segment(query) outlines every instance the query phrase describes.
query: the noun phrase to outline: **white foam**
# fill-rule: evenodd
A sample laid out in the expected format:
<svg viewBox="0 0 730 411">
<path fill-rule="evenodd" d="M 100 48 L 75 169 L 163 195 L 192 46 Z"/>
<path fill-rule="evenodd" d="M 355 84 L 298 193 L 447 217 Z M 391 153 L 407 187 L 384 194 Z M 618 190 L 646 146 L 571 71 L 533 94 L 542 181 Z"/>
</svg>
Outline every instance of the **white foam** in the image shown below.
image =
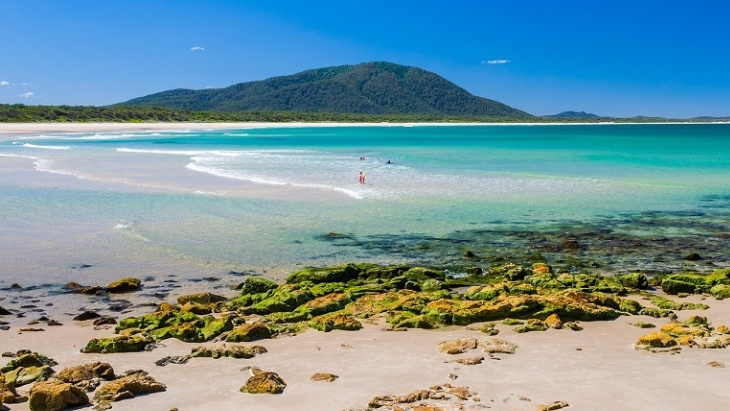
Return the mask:
<svg viewBox="0 0 730 411">
<path fill-rule="evenodd" d="M 123 224 L 117 224 L 113 227 L 116 231 L 117 230 L 125 229 L 129 227 L 129 225 Z"/>
<path fill-rule="evenodd" d="M 68 146 L 54 146 L 38 145 L 27 143 L 21 145 L 24 147 L 31 148 L 49 149 L 54 150 L 67 150 L 71 148 Z"/>
</svg>

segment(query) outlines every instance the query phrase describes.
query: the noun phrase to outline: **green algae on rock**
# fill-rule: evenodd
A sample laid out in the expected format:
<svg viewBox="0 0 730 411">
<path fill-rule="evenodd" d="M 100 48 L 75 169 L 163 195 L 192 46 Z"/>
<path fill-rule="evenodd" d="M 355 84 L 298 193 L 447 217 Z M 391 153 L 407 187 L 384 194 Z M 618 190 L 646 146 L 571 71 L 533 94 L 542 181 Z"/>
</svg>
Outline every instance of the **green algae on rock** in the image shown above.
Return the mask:
<svg viewBox="0 0 730 411">
<path fill-rule="evenodd" d="M 134 335 L 128 336 L 120 335 L 115 337 L 103 338 L 95 338 L 89 341 L 85 347 L 81 349 L 81 353 L 108 353 L 131 352 L 136 352 L 143 351 L 147 345 L 153 341 L 148 337 L 140 335 Z"/>
<path fill-rule="evenodd" d="M 334 313 L 326 314 L 316 317 L 309 322 L 307 326 L 324 332 L 328 332 L 336 329 L 341 330 L 354 331 L 362 328 L 362 324 L 349 314 L 338 312 Z"/>
</svg>

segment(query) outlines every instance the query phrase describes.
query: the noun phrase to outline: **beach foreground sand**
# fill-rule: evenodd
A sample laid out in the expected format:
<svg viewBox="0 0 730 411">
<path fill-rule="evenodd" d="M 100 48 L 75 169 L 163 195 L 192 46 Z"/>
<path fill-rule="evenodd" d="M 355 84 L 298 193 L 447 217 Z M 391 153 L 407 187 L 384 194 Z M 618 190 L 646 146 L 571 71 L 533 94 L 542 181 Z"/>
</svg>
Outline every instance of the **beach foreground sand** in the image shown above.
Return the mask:
<svg viewBox="0 0 730 411">
<path fill-rule="evenodd" d="M 539 410 L 539 406 L 561 401 L 568 404 L 566 410 L 722 410 L 730 403 L 730 394 L 726 388 L 730 368 L 711 367 L 710 362 L 730 365 L 730 350 L 686 348 L 679 354 L 653 353 L 634 349 L 633 342 L 647 331 L 630 324 L 638 318 L 631 316 L 608 322 L 583 322 L 583 331 L 557 330 L 519 334 L 499 323 L 499 338 L 518 345 L 515 354 L 494 354 L 492 358 L 478 350 L 456 355 L 441 354 L 437 348 L 439 342 L 466 336 L 484 340 L 494 338 L 463 327 L 448 327 L 432 330 L 385 331 L 382 323 L 368 324 L 360 331 L 334 331 L 326 333 L 310 329 L 299 335 L 239 344 L 264 346 L 268 352 L 251 359 L 212 358 L 193 358 L 187 364 L 156 366 L 154 362 L 164 357 L 190 354 L 191 348 L 202 345 L 168 339 L 151 352 L 106 354 L 84 354 L 79 351 L 90 338 L 113 335 L 113 329 L 95 330 L 92 325 L 69 321 L 64 326 L 44 327 L 45 331 L 19 332 L 17 327 L 0 332 L 3 352 L 29 349 L 50 356 L 58 362 L 55 370 L 96 361 L 109 362 L 117 374 L 130 370 L 142 369 L 167 387 L 167 391 L 112 403 L 113 409 L 132 410 L 204 410 L 330 410 L 365 409 L 370 400 L 379 395 L 406 395 L 412 391 L 447 384 L 468 388 L 473 395 L 465 400 L 431 400 L 399 405 L 404 410 L 426 403 L 447 409 Z M 283 393 L 276 395 L 245 394 L 238 391 L 250 376 L 250 365 L 278 373 L 287 385 Z M 730 302 L 707 300 L 710 310 L 679 312 L 681 322 L 694 313 L 706 316 L 715 324 L 730 324 Z M 479 365 L 463 365 L 449 361 L 478 355 L 486 357 Z M 332 382 L 309 381 L 312 375 L 320 372 L 336 374 L 340 377 Z M 6 405 L 11 410 L 28 410 L 27 403 Z M 661 326 L 670 320 L 649 318 L 645 321 Z M 701 301 L 696 295 L 686 300 Z M 205 343 L 212 347 L 221 343 Z"/>
</svg>

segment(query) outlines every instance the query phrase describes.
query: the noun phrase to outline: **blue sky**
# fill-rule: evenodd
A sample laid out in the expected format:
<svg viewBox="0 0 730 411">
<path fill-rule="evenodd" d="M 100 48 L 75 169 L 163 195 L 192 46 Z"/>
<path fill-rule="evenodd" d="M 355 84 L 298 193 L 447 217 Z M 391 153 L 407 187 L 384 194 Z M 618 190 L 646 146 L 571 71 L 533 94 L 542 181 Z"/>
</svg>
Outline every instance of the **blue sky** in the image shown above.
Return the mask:
<svg viewBox="0 0 730 411">
<path fill-rule="evenodd" d="M 478 96 L 494 99 L 537 115 L 577 109 L 612 116 L 656 115 L 665 117 L 730 116 L 730 1 L 698 1 L 487 1 L 371 0 L 366 2 L 305 0 L 226 1 L 148 0 L 0 0 L 0 103 L 91 105 L 106 105 L 173 88 L 216 88 L 321 67 L 384 60 L 418 67 L 435 72 Z"/>
</svg>

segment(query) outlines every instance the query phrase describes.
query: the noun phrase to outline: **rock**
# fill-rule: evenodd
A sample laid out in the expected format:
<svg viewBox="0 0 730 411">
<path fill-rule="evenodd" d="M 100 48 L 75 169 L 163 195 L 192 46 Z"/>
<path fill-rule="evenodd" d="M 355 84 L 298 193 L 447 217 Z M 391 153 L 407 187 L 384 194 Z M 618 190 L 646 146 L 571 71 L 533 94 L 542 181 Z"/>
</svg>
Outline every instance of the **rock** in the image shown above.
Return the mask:
<svg viewBox="0 0 730 411">
<path fill-rule="evenodd" d="M 537 319 L 529 319 L 524 326 L 514 328 L 514 332 L 521 333 L 535 331 L 544 331 L 548 328 L 544 321 Z M 558 320 L 559 322 L 559 317 Z"/>
<path fill-rule="evenodd" d="M 235 288 L 241 290 L 241 295 L 252 294 L 258 294 L 266 292 L 277 288 L 278 284 L 270 280 L 264 278 L 258 277 L 249 277 L 240 284 Z"/>
<path fill-rule="evenodd" d="M 227 300 L 225 297 L 207 292 L 200 293 L 180 296 L 177 299 L 178 304 L 183 305 L 189 302 L 198 304 L 207 305 L 219 302 L 222 302 Z"/>
<path fill-rule="evenodd" d="M 17 393 L 15 389 L 15 384 L 6 382 L 5 375 L 2 373 L 0 373 L 0 408 L 2 404 L 10 404 L 16 402 Z"/>
<path fill-rule="evenodd" d="M 719 284 L 714 286 L 709 291 L 712 296 L 718 299 L 723 299 L 730 298 L 730 285 L 723 284 Z"/>
<path fill-rule="evenodd" d="M 102 287 L 98 286 L 92 286 L 86 287 L 80 286 L 82 287 L 72 289 L 72 292 L 76 294 L 93 295 L 95 295 L 101 292 L 103 292 L 106 290 Z"/>
<path fill-rule="evenodd" d="M 690 252 L 682 257 L 684 259 L 682 260 L 693 261 L 697 261 L 702 259 L 702 258 L 699 253 L 694 252 Z"/>
<path fill-rule="evenodd" d="M 0 307 L 0 316 L 11 315 L 11 312 L 1 306 Z"/>
<path fill-rule="evenodd" d="M 562 401 L 556 401 L 550 404 L 538 405 L 538 411 L 553 411 L 561 409 L 569 406 L 570 405 L 566 402 Z"/>
<path fill-rule="evenodd" d="M 492 354 L 497 353 L 514 354 L 517 348 L 518 348 L 516 344 L 510 342 L 505 340 L 494 338 L 495 339 L 484 340 L 479 343 L 483 351 L 483 352 Z"/>
<path fill-rule="evenodd" d="M 0 372 L 6 373 L 12 370 L 23 367 L 38 367 L 47 366 L 51 367 L 57 365 L 56 361 L 42 354 L 25 350 L 21 350 L 16 353 L 16 357 L 11 360 L 4 366 L 0 368 Z"/>
<path fill-rule="evenodd" d="M 352 331 L 362 329 L 362 324 L 350 315 L 339 312 L 326 314 L 313 318 L 308 324 L 309 327 L 321 331 L 328 332 L 335 329 Z"/>
<path fill-rule="evenodd" d="M 248 359 L 260 354 L 266 353 L 267 351 L 265 347 L 256 345 L 252 346 L 246 346 L 236 345 L 226 346 L 225 344 L 220 347 L 215 347 L 211 348 L 207 347 L 202 347 L 193 348 L 190 355 L 192 357 L 210 357 L 214 358 L 227 357 Z"/>
<path fill-rule="evenodd" d="M 249 342 L 258 340 L 271 338 L 271 331 L 264 323 L 253 323 L 251 324 L 244 324 L 235 328 L 228 332 L 225 338 L 225 342 Z"/>
<path fill-rule="evenodd" d="M 112 325 L 117 324 L 117 322 L 114 318 L 110 317 L 101 317 L 94 320 L 93 325 L 95 326 L 108 325 Z"/>
<path fill-rule="evenodd" d="M 116 377 L 112 366 L 108 363 L 94 362 L 87 364 L 65 368 L 56 375 L 55 378 L 64 382 L 75 384 L 86 380 L 90 380 L 96 378 L 101 378 L 105 380 L 112 380 Z"/>
<path fill-rule="evenodd" d="M 108 293 L 123 293 L 137 291 L 141 288 L 141 281 L 136 278 L 128 277 L 111 283 L 104 289 Z"/>
<path fill-rule="evenodd" d="M 453 362 L 458 363 L 464 365 L 478 365 L 482 363 L 485 357 L 481 356 L 476 356 L 478 357 L 473 357 L 457 359 L 450 361 Z"/>
<path fill-rule="evenodd" d="M 279 394 L 283 392 L 287 385 L 279 375 L 273 372 L 262 371 L 254 368 L 253 371 L 254 375 L 247 380 L 245 385 L 240 388 L 240 391 L 244 393 L 255 394 Z"/>
<path fill-rule="evenodd" d="M 674 338 L 667 334 L 663 332 L 655 332 L 640 337 L 637 341 L 635 345 L 635 349 L 643 349 L 662 348 L 675 347 L 678 343 Z"/>
<path fill-rule="evenodd" d="M 44 365 L 45 366 L 40 366 L 18 367 L 11 371 L 5 373 L 6 382 L 14 384 L 15 387 L 18 387 L 39 381 L 46 381 L 54 372 L 50 366 Z"/>
<path fill-rule="evenodd" d="M 560 329 L 564 326 L 560 318 L 557 314 L 552 314 L 546 318 L 544 322 L 545 324 L 548 328 L 556 329 Z"/>
<path fill-rule="evenodd" d="M 714 368 L 725 368 L 725 367 L 724 363 L 716 361 L 713 361 L 707 364 L 707 365 Z"/>
<path fill-rule="evenodd" d="M 311 382 L 312 381 L 324 381 L 331 382 L 336 380 L 339 376 L 329 373 L 316 373 L 310 377 Z"/>
<path fill-rule="evenodd" d="M 189 354 L 185 356 L 166 356 L 161 359 L 154 362 L 155 366 L 166 366 L 170 364 L 179 364 L 177 365 L 185 364 L 192 358 Z"/>
<path fill-rule="evenodd" d="M 454 354 L 460 354 L 470 350 L 476 349 L 478 345 L 477 339 L 473 338 L 460 338 L 455 340 L 444 341 L 438 344 L 438 348 L 440 352 L 453 355 Z"/>
<path fill-rule="evenodd" d="M 78 315 L 73 318 L 73 321 L 85 321 L 87 320 L 100 318 L 101 316 L 99 313 L 91 311 L 84 311 L 84 312 Z"/>
<path fill-rule="evenodd" d="M 148 337 L 140 335 L 133 335 L 127 336 L 121 335 L 119 336 L 104 338 L 95 338 L 89 341 L 85 347 L 81 349 L 81 353 L 107 353 L 130 352 L 138 352 L 144 350 L 146 346 L 152 342 Z"/>
<path fill-rule="evenodd" d="M 646 289 L 649 285 L 648 280 L 645 274 L 641 273 L 630 273 L 618 277 L 619 282 L 624 286 L 628 288 L 641 289 Z"/>
<path fill-rule="evenodd" d="M 548 274 L 552 272 L 552 268 L 547 264 L 543 263 L 534 263 L 532 266 L 532 273 L 537 275 L 544 274 Z"/>
<path fill-rule="evenodd" d="M 28 405 L 31 411 L 58 411 L 73 407 L 83 406 L 89 404 L 89 399 L 83 391 L 72 384 L 56 380 L 37 383 L 30 389 Z"/>
<path fill-rule="evenodd" d="M 140 394 L 146 394 L 166 391 L 166 386 L 158 382 L 144 371 L 136 372 L 106 383 L 99 388 L 94 397 L 94 402 L 107 401 L 117 401 L 122 399 L 131 398 Z"/>
</svg>

